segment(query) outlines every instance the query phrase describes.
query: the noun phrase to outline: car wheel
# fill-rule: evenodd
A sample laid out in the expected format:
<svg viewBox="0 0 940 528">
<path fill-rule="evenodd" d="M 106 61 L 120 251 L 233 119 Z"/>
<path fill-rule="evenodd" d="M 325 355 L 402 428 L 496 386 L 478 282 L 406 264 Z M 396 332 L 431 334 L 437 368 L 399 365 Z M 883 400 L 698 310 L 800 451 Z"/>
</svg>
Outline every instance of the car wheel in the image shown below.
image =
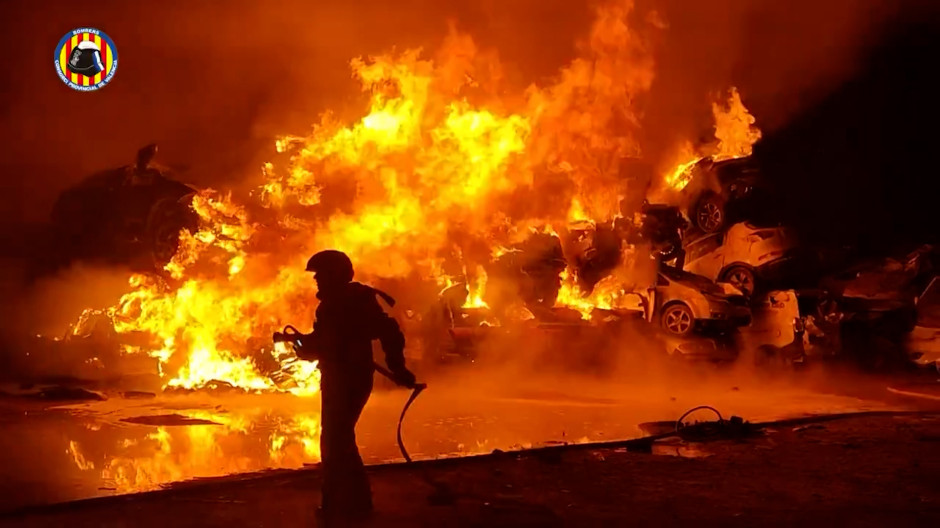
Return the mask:
<svg viewBox="0 0 940 528">
<path fill-rule="evenodd" d="M 682 336 L 687 335 L 693 331 L 695 320 L 692 311 L 687 305 L 680 303 L 676 303 L 667 306 L 664 310 L 661 317 L 661 325 L 663 329 L 672 334 Z"/>
<path fill-rule="evenodd" d="M 173 226 L 168 225 L 160 226 L 152 235 L 152 257 L 154 266 L 159 270 L 170 261 L 178 249 L 179 243 L 179 230 Z"/>
<path fill-rule="evenodd" d="M 695 207 L 694 216 L 695 225 L 701 230 L 706 233 L 714 233 L 720 231 L 725 222 L 725 218 L 724 203 L 718 195 L 712 192 L 706 192 L 698 201 Z"/>
<path fill-rule="evenodd" d="M 756 278 L 754 272 L 749 268 L 745 266 L 733 266 L 725 271 L 722 276 L 722 282 L 729 283 L 742 292 L 746 297 L 750 297 L 756 289 Z"/>
</svg>

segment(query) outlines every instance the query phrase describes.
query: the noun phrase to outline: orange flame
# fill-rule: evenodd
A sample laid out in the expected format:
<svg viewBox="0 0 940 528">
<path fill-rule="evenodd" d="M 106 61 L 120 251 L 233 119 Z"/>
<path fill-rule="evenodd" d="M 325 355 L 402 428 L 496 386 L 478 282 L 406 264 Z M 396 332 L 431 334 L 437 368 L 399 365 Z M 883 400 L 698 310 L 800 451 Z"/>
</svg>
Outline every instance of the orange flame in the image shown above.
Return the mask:
<svg viewBox="0 0 940 528">
<path fill-rule="evenodd" d="M 345 124 L 326 112 L 307 135 L 280 138 L 275 147 L 290 156 L 286 164 L 266 163 L 261 171 L 264 179 L 256 202 L 237 204 L 231 196 L 203 190 L 192 203 L 203 223 L 196 232 L 182 231 L 179 251 L 165 268 L 172 281 L 136 275 L 130 279 L 131 291 L 109 310 L 118 333 L 142 332 L 153 337 L 150 347 L 135 347 L 159 359 L 166 387 L 199 388 L 216 382 L 255 391 L 287 391 L 297 394 L 314 394 L 320 384 L 315 364 L 300 361 L 289 349 L 270 344 L 270 333 L 287 323 L 309 327 L 315 301 L 312 282 L 302 271 L 302 262 L 314 251 L 331 247 L 346 252 L 356 264 L 357 279 L 410 278 L 440 284 L 469 283 L 468 307 L 483 307 L 487 276 L 482 266 L 533 232 L 556 234 L 571 220 L 605 221 L 620 215 L 620 198 L 630 192 L 621 173 L 622 160 L 641 156 L 638 138 L 641 126 L 634 105 L 653 83 L 654 63 L 646 33 L 659 30 L 660 24 L 630 27 L 632 2 L 623 0 L 600 7 L 581 56 L 559 71 L 556 82 L 514 93 L 506 84 L 496 55 L 479 50 L 471 38 L 452 31 L 436 54 L 430 57 L 417 50 L 352 60 L 350 66 L 369 102 L 360 119 Z M 586 317 L 593 307 L 618 307 L 624 289 L 614 284 L 597 285 L 588 297 L 581 294 L 573 277 L 565 277 L 558 303 L 577 307 Z M 724 156 L 742 152 L 739 127 L 750 118 L 734 90 L 728 112 L 714 114 Z M 676 189 L 685 185 L 691 157 L 682 160 L 666 183 Z M 475 270 L 475 276 L 450 279 L 445 270 Z"/>
<path fill-rule="evenodd" d="M 748 111 L 744 105 L 736 88 L 731 88 L 728 99 L 724 105 L 713 103 L 712 110 L 715 121 L 715 137 L 719 140 L 718 152 L 712 157 L 717 161 L 748 156 L 752 154 L 754 143 L 761 138 L 761 131 L 754 125 L 756 120 Z"/>
</svg>

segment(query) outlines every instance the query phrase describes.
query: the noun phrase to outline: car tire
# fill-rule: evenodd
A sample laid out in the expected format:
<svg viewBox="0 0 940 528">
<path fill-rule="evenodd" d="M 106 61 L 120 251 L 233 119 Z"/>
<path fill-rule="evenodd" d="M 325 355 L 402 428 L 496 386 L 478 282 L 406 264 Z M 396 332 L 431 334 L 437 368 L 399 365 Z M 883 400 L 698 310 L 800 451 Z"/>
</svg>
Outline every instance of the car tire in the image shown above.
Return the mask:
<svg viewBox="0 0 940 528">
<path fill-rule="evenodd" d="M 711 234 L 719 231 L 725 226 L 725 204 L 721 196 L 714 192 L 706 190 L 696 202 L 693 210 L 692 219 L 696 227 L 705 233 Z"/>
<path fill-rule="evenodd" d="M 690 334 L 694 329 L 695 323 L 695 319 L 691 309 L 686 304 L 679 302 L 667 305 L 663 310 L 660 319 L 661 328 L 672 335 L 681 336 L 685 336 Z"/>
<path fill-rule="evenodd" d="M 742 265 L 737 265 L 729 267 L 721 275 L 720 281 L 728 283 L 734 286 L 739 290 L 747 297 L 751 297 L 757 289 L 756 276 L 754 272 L 750 267 Z"/>
</svg>

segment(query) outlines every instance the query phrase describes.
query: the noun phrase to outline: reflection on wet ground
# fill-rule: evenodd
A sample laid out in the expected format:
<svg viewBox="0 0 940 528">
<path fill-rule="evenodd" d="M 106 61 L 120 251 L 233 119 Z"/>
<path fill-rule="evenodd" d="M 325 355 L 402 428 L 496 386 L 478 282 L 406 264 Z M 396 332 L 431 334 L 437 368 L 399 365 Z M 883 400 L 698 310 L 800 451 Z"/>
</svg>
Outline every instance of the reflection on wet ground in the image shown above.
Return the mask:
<svg viewBox="0 0 940 528">
<path fill-rule="evenodd" d="M 686 458 L 703 458 L 712 455 L 704 448 L 702 444 L 694 443 L 688 443 L 680 441 L 671 441 L 669 442 L 653 442 L 651 454 L 658 455 L 674 456 Z"/>
<path fill-rule="evenodd" d="M 319 461 L 319 400 L 285 395 L 232 395 L 176 394 L 144 400 L 113 397 L 103 401 L 49 407 L 12 399 L 0 401 L 0 423 L 5 431 L 0 440 L 0 511 L 30 505 L 154 489 L 171 482 L 280 468 L 297 468 Z M 706 399 L 711 404 L 754 421 L 816 413 L 890 408 L 882 402 L 789 389 L 725 387 L 705 392 L 699 387 L 641 390 L 596 385 L 568 387 L 550 392 L 515 387 L 511 389 L 468 389 L 457 384 L 441 384 L 424 394 L 409 411 L 403 436 L 410 452 L 416 459 L 464 455 L 553 444 L 611 440 L 641 436 L 640 422 L 675 417 Z M 407 391 L 374 393 L 356 431 L 364 460 L 370 464 L 402 460 L 395 442 L 395 425 Z"/>
</svg>

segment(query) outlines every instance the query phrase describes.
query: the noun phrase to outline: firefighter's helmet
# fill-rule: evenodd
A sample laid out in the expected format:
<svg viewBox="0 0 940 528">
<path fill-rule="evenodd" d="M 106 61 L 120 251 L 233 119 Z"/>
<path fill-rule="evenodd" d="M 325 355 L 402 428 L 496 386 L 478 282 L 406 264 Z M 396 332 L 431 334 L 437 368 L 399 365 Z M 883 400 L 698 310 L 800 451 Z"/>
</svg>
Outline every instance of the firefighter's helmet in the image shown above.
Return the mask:
<svg viewBox="0 0 940 528">
<path fill-rule="evenodd" d="M 344 283 L 352 281 L 354 274 L 352 262 L 346 254 L 340 251 L 331 249 L 318 252 L 309 259 L 306 266 L 306 271 L 317 272 L 318 279 L 323 278 L 333 281 Z"/>
<path fill-rule="evenodd" d="M 89 76 L 93 76 L 105 70 L 101 55 L 101 51 L 98 45 L 91 41 L 80 41 L 77 46 L 71 51 L 67 64 L 68 70 L 72 73 Z"/>
</svg>

